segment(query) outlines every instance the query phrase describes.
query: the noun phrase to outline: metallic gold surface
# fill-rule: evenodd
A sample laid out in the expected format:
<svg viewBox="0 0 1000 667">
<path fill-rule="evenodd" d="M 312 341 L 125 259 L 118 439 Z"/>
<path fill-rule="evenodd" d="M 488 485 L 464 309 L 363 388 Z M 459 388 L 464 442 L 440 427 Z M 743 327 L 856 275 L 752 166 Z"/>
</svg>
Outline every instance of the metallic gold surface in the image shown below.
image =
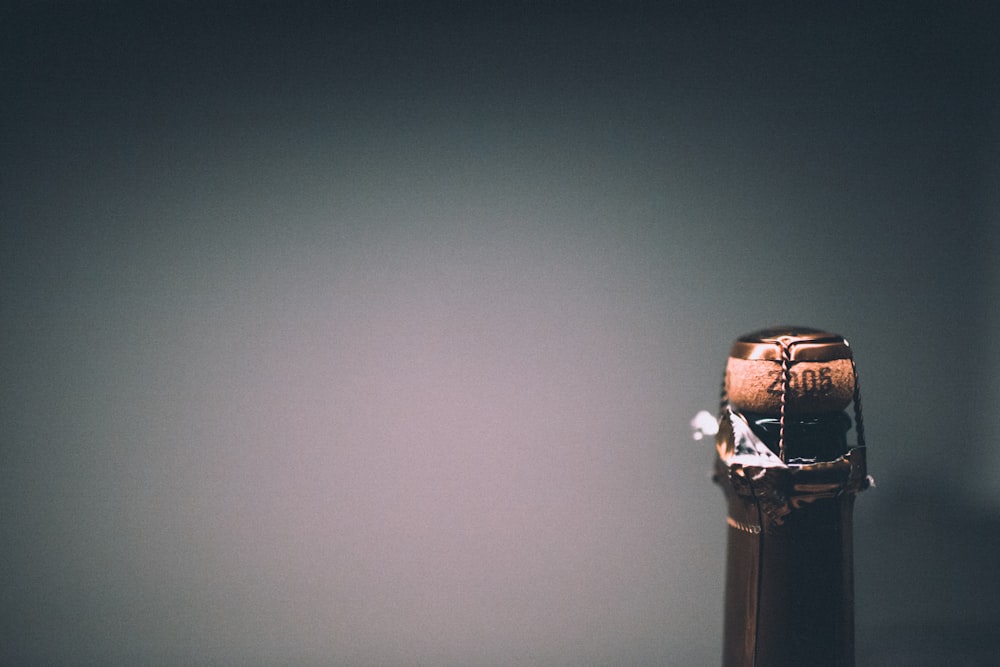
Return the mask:
<svg viewBox="0 0 1000 667">
<path fill-rule="evenodd" d="M 851 359 L 853 355 L 848 342 L 841 336 L 827 332 L 803 327 L 786 326 L 762 330 L 741 337 L 734 342 L 730 352 L 730 357 L 741 359 L 761 359 L 781 361 L 781 341 L 788 343 L 790 350 L 791 361 L 829 361 L 837 359 Z"/>
</svg>

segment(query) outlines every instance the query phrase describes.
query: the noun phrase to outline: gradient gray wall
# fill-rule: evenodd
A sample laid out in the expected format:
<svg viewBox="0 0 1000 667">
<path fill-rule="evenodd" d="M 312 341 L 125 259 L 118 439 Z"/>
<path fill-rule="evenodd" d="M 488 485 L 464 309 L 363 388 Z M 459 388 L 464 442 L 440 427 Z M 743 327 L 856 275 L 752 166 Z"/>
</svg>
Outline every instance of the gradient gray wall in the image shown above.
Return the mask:
<svg viewBox="0 0 1000 667">
<path fill-rule="evenodd" d="M 810 324 L 845 334 L 857 350 L 876 490 L 859 501 L 859 643 L 876 648 L 881 627 L 967 621 L 997 603 L 972 597 L 943 608 L 911 603 L 909 583 L 875 578 L 892 547 L 882 528 L 907 513 L 914 496 L 948 516 L 1000 501 L 991 395 L 996 396 L 995 318 L 998 275 L 986 239 L 996 238 L 996 41 L 985 15 L 892 9 L 770 15 L 514 5 L 276 7 L 17 3 L 3 11 L 2 346 L 0 461 L 4 661 L 25 664 L 343 664 L 348 665 L 715 664 L 720 652 L 724 526 L 721 494 L 708 481 L 712 446 L 691 441 L 688 422 L 698 409 L 714 409 L 726 352 L 734 336 L 774 323 Z M 940 573 L 915 564 L 915 578 Z"/>
</svg>

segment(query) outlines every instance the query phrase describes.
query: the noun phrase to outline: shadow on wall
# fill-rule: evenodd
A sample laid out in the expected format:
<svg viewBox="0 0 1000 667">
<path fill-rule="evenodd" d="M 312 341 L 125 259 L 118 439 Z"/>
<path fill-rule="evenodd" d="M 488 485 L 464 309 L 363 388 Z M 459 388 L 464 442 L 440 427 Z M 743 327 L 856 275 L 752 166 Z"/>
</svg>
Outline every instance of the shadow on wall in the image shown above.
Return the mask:
<svg viewBox="0 0 1000 667">
<path fill-rule="evenodd" d="M 972 511 L 966 506 L 948 506 L 937 494 L 919 493 L 905 499 L 895 499 L 873 512 L 864 506 L 869 498 L 862 497 L 858 505 L 855 543 L 856 547 L 857 649 L 858 665 L 902 664 L 928 667 L 948 663 L 985 666 L 994 664 L 1000 647 L 994 620 L 1000 612 L 1000 587 L 994 555 L 1000 544 L 1000 519 L 995 514 Z"/>
</svg>

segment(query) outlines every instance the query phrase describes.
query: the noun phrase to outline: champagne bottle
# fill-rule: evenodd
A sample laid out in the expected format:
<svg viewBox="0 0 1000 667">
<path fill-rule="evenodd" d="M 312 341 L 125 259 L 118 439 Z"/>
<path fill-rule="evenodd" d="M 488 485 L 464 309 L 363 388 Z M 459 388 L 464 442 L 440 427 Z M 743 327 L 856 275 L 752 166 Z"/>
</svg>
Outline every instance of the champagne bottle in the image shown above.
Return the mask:
<svg viewBox="0 0 1000 667">
<path fill-rule="evenodd" d="M 866 471 L 864 436 L 856 368 L 850 346 L 842 336 L 802 327 L 782 327 L 748 334 L 735 341 L 728 360 L 716 444 L 715 481 L 725 490 L 728 526 L 723 661 L 724 667 L 854 666 L 854 617 L 852 517 L 855 496 L 871 484 Z M 844 409 L 853 402 L 856 444 L 847 442 L 852 421 Z"/>
</svg>

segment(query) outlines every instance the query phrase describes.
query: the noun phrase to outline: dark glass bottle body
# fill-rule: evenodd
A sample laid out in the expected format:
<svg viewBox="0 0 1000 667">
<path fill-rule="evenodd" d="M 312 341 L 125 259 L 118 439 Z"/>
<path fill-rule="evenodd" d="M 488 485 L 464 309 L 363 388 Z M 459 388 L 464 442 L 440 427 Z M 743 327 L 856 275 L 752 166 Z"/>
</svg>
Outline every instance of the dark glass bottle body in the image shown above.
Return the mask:
<svg viewBox="0 0 1000 667">
<path fill-rule="evenodd" d="M 716 480 L 722 485 L 728 499 L 728 523 L 724 645 L 723 664 L 728 667 L 854 666 L 853 567 L 852 519 L 854 495 L 861 482 L 856 478 L 864 469 L 863 448 L 851 450 L 846 439 L 852 421 L 843 411 L 829 414 L 793 416 L 786 418 L 785 447 L 787 466 L 758 466 L 750 462 L 731 466 L 717 460 Z M 722 419 L 741 420 L 777 456 L 779 449 L 780 421 L 777 416 L 731 413 Z M 719 436 L 727 437 L 724 427 Z"/>
</svg>

